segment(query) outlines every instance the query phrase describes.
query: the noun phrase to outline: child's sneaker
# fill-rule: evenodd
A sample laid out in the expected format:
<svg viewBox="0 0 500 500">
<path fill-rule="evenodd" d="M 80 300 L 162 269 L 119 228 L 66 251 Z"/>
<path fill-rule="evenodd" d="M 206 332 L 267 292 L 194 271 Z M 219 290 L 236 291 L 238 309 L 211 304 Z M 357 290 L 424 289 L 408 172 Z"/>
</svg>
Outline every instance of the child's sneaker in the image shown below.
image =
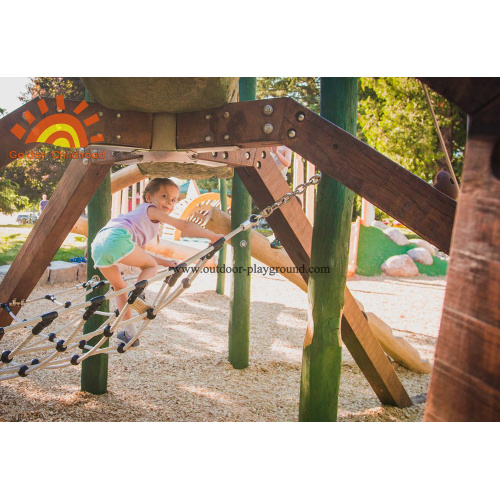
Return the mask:
<svg viewBox="0 0 500 500">
<path fill-rule="evenodd" d="M 281 243 L 278 238 L 274 238 L 276 239 L 270 244 L 271 248 L 276 249 L 282 249 L 283 247 Z"/>
<path fill-rule="evenodd" d="M 127 325 L 124 330 L 120 331 L 117 335 L 117 338 L 122 341 L 126 343 L 127 345 L 134 336 L 135 336 L 136 332 L 135 327 L 132 325 Z M 131 346 L 132 347 L 137 347 L 141 344 L 137 338 Z"/>
</svg>

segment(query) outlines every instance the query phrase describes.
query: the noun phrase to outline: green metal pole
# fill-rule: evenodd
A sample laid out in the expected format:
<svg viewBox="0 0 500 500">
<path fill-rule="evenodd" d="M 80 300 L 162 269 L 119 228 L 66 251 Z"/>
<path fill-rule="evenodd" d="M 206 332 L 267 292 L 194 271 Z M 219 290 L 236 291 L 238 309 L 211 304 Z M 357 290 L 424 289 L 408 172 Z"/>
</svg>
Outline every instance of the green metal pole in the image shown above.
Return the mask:
<svg viewBox="0 0 500 500">
<path fill-rule="evenodd" d="M 219 179 L 219 190 L 221 205 L 221 209 L 223 212 L 227 212 L 227 183 L 226 179 Z M 226 272 L 218 272 L 217 276 L 217 280 L 216 293 L 223 295 L 225 291 L 225 280 Z M 227 246 L 225 243 L 219 251 L 218 266 L 219 269 L 224 269 L 226 262 Z"/>
<path fill-rule="evenodd" d="M 249 361 L 250 299 L 250 274 L 245 271 L 251 267 L 250 230 L 240 233 L 232 239 L 233 255 L 233 269 L 243 268 L 243 272 L 233 273 L 230 301 L 229 336 L 229 361 L 234 368 L 241 369 L 248 367 Z M 233 180 L 232 191 L 231 226 L 234 230 L 251 215 L 251 198 L 239 177 L 236 170 Z M 246 77 L 239 80 L 239 89 L 240 101 L 256 100 L 256 77 Z"/>
<path fill-rule="evenodd" d="M 109 220 L 111 216 L 111 183 L 110 172 L 101 184 L 89 203 L 88 208 L 87 279 L 91 279 L 95 275 L 99 275 L 101 279 L 105 279 L 97 269 L 94 269 L 94 262 L 91 255 L 91 244 L 97 233 Z M 89 358 L 83 361 L 81 373 L 81 390 L 94 394 L 103 394 L 107 392 L 108 356 L 104 354 L 100 354 Z M 88 333 L 98 328 L 105 320 L 104 316 L 94 314 L 84 325 L 84 333 Z M 107 286 L 87 295 L 87 300 L 95 296 L 102 295 L 108 291 L 109 286 Z M 100 311 L 109 312 L 109 302 L 105 301 L 101 306 Z M 92 338 L 88 343 L 90 345 L 95 345 L 101 336 Z M 102 347 L 109 345 L 107 340 Z M 88 100 L 87 93 L 85 98 Z"/>
<path fill-rule="evenodd" d="M 326 266 L 330 267 L 330 273 L 310 273 L 308 285 L 309 315 L 303 354 L 299 412 L 299 421 L 337 421 L 338 398 L 342 360 L 342 348 L 340 326 L 344 303 L 353 199 L 353 193 L 342 185 L 325 174 L 318 186 L 311 254 L 311 268 Z M 355 136 L 356 130 L 356 121 L 358 88 L 357 78 L 330 78 L 321 78 L 321 115 Z"/>
</svg>

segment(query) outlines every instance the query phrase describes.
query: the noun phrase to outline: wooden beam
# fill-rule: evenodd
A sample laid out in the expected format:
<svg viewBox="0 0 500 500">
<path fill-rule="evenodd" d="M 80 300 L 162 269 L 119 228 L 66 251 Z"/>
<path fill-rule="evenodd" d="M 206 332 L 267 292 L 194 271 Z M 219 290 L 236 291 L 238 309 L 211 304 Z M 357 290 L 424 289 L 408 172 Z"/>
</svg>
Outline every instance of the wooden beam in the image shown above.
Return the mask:
<svg viewBox="0 0 500 500">
<path fill-rule="evenodd" d="M 477 113 L 500 95 L 500 78 L 484 77 L 479 78 L 475 77 L 419 77 L 418 79 L 427 85 L 432 89 L 456 104 L 467 113 L 471 115 Z"/>
<path fill-rule="evenodd" d="M 72 160 L 40 218 L 36 223 L 15 259 L 3 281 L 0 285 L 0 303 L 9 302 L 15 299 L 22 300 L 27 298 L 50 263 L 53 257 L 76 222 L 104 178 L 116 160 L 109 155 L 107 164 L 94 164 L 90 162 L 86 163 L 82 160 Z M 0 312 L 0 326 L 6 326 L 11 323 L 12 319 L 3 308 Z M 20 307 L 12 307 L 14 314 L 18 311 Z"/>
<path fill-rule="evenodd" d="M 481 113 L 471 118 L 462 179 L 462 187 L 458 207 L 456 228 L 454 233 L 443 313 L 425 414 L 425 421 L 500 421 L 500 195 L 500 97 L 489 109 L 487 114 Z"/>
<path fill-rule="evenodd" d="M 412 403 L 388 359 L 367 323 L 366 319 L 348 290 L 346 288 L 344 315 L 346 324 L 351 326 L 342 330 L 343 340 L 345 329 L 347 347 L 382 403 L 405 407 L 410 406 Z M 267 220 L 282 243 L 292 261 L 296 267 L 303 270 L 302 276 L 308 282 L 312 236 L 312 227 L 297 201 L 293 200 L 274 212 Z M 261 210 L 291 190 L 271 158 L 267 153 L 263 159 L 261 154 L 269 151 L 261 148 L 256 155 L 261 163 L 260 168 L 243 168 L 238 170 L 241 179 L 257 205 Z"/>
<path fill-rule="evenodd" d="M 208 112 L 183 113 L 177 116 L 177 143 L 179 148 L 192 149 L 207 147 L 239 146 L 245 148 L 284 144 L 314 164 L 323 172 L 331 176 L 381 209 L 445 252 L 449 253 L 451 237 L 456 206 L 456 202 L 413 174 L 335 125 L 288 98 L 282 98 L 243 103 L 232 103 Z"/>
</svg>

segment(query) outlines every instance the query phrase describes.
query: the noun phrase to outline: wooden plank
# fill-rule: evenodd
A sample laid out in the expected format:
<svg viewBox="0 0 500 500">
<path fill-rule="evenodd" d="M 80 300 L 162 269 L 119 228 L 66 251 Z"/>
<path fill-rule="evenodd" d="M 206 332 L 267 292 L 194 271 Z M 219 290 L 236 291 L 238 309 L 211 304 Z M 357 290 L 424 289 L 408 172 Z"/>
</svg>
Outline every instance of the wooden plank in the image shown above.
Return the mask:
<svg viewBox="0 0 500 500">
<path fill-rule="evenodd" d="M 314 222 L 315 194 L 315 190 L 314 186 L 309 186 L 306 190 L 305 214 L 312 225 Z M 311 162 L 307 162 L 306 167 L 306 180 L 310 179 L 315 173 L 315 166 Z"/>
<path fill-rule="evenodd" d="M 250 102 L 228 104 L 220 108 L 201 113 L 197 112 L 180 114 L 177 121 L 177 147 L 185 149 L 207 147 L 206 137 L 210 137 L 209 146 L 216 147 L 235 145 L 244 148 L 284 144 L 317 166 L 323 171 L 366 199 L 445 252 L 449 252 L 456 202 L 394 162 L 328 121 L 288 98 L 282 98 Z M 273 110 L 270 116 L 263 113 L 266 106 L 272 106 Z M 210 121 L 205 118 L 205 114 L 210 114 Z"/>
<path fill-rule="evenodd" d="M 484 77 L 419 77 L 418 79 L 440 94 L 456 104 L 466 112 L 471 115 L 475 114 L 494 100 L 500 95 L 500 78 Z"/>
<path fill-rule="evenodd" d="M 46 208 L 30 233 L 0 286 L 0 302 L 8 302 L 14 299 L 22 300 L 27 298 L 50 263 L 53 257 L 76 222 L 114 162 L 114 158 L 109 158 L 109 164 L 94 164 L 90 162 L 86 165 L 82 160 L 72 160 Z M 2 308 L 0 312 L 0 326 L 6 326 L 11 323 L 12 319 Z M 20 307 L 14 307 L 12 311 L 17 312 Z"/>
<path fill-rule="evenodd" d="M 474 118 L 470 120 L 461 191 L 458 207 L 456 228 L 454 233 L 443 313 L 425 414 L 425 421 L 500 421 L 500 195 L 500 134 L 496 123 L 500 118 L 500 102 L 499 98 L 496 112 L 487 116 Z M 488 129 L 495 133 L 487 134 Z"/>
<path fill-rule="evenodd" d="M 370 328 L 362 312 L 357 305 L 350 292 L 346 288 L 344 314 L 345 320 L 351 327 L 346 329 L 347 340 L 346 345 L 377 395 L 383 404 L 391 404 L 403 407 L 411 405 L 411 401 L 395 372 L 392 366 Z M 308 282 L 312 236 L 312 227 L 296 199 L 292 200 L 271 215 L 267 220 L 282 243 L 292 261 L 297 268 L 305 270 L 301 275 Z M 243 168 L 238 170 L 240 177 L 258 206 L 262 209 L 271 204 L 285 194 L 291 190 L 272 159 L 267 154 L 265 159 L 261 161 L 261 168 Z M 258 152 L 256 158 L 262 157 L 262 152 L 267 150 L 263 149 Z"/>
</svg>

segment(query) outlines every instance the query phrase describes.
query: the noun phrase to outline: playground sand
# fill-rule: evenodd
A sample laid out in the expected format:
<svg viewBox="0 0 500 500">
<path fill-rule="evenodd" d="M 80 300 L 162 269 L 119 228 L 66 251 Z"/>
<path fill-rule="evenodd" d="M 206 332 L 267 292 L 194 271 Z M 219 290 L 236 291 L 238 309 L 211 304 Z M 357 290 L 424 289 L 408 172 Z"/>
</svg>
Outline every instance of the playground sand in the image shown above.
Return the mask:
<svg viewBox="0 0 500 500">
<path fill-rule="evenodd" d="M 227 328 L 229 316 L 229 278 L 226 282 L 226 296 L 215 294 L 215 274 L 202 274 L 168 311 L 162 311 L 141 338 L 141 347 L 124 355 L 110 356 L 108 394 L 97 396 L 79 391 L 80 368 L 35 372 L 30 377 L 0 382 L 0 421 L 298 421 L 302 344 L 306 325 L 307 295 L 281 276 L 268 277 L 256 274 L 252 281 L 252 309 L 250 339 L 250 366 L 244 370 L 234 370 L 227 360 Z M 347 282 L 353 294 L 364 305 L 366 311 L 373 312 L 393 327 L 394 333 L 407 339 L 420 353 L 422 357 L 432 360 L 439 326 L 446 279 L 421 276 L 411 279 L 354 277 Z M 348 351 L 344 348 L 339 404 L 339 421 L 422 421 L 425 402 L 403 409 L 381 405 Z M 416 374 L 394 364 L 398 374 L 411 397 L 427 393 L 430 376 Z M 42 301 L 25 307 L 21 317 L 29 317 L 50 310 L 48 302 Z M 0 350 L 12 348 L 21 337 L 6 334 L 0 345 Z M 62 285 L 36 287 L 32 298 L 62 289 Z M 150 300 L 159 286 L 153 285 L 147 295 Z"/>
</svg>

